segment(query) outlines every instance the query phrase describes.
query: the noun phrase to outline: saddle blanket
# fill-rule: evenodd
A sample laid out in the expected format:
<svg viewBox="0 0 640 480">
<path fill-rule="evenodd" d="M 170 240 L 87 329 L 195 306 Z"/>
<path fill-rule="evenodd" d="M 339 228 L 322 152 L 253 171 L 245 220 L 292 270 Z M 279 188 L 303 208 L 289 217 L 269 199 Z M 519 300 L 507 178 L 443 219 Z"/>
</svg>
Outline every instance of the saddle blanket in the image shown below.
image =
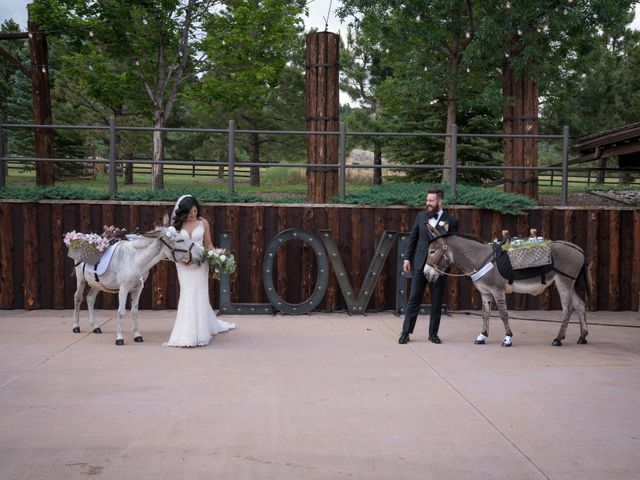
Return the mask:
<svg viewBox="0 0 640 480">
<path fill-rule="evenodd" d="M 114 252 L 120 242 L 116 242 L 115 244 L 109 246 L 100 259 L 95 265 L 91 264 L 85 264 L 84 270 L 90 274 L 101 275 L 106 271 L 109 265 Z"/>
</svg>

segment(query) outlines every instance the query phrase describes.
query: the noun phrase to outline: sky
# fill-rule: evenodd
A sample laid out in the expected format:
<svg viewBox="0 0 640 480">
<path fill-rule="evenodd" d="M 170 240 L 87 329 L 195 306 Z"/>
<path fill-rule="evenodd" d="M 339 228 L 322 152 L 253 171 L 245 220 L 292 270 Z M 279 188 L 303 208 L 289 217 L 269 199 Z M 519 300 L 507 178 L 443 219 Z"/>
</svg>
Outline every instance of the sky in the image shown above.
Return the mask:
<svg viewBox="0 0 640 480">
<path fill-rule="evenodd" d="M 335 9 L 340 4 L 340 0 L 309 0 L 308 6 L 309 10 L 309 16 L 305 21 L 307 31 L 313 28 L 323 31 L 325 30 L 325 18 L 329 19 L 328 28 L 329 31 L 337 33 L 342 30 L 343 35 L 346 30 L 346 25 L 340 23 L 340 20 L 335 17 Z M 0 13 L 0 23 L 9 18 L 13 18 L 20 25 L 26 30 L 27 12 L 25 6 L 33 0 L 1 0 Z M 636 29 L 640 29 L 640 2 L 636 2 L 636 16 L 634 21 L 631 26 Z"/>
<path fill-rule="evenodd" d="M 328 30 L 336 33 L 340 30 L 346 31 L 346 26 L 340 24 L 340 20 L 335 17 L 335 10 L 337 5 L 339 5 L 339 0 L 309 0 L 308 8 L 309 10 L 309 16 L 305 22 L 307 31 L 313 28 L 321 31 L 325 31 L 325 18 L 329 18 L 329 26 Z M 12 18 L 21 26 L 26 30 L 27 16 L 26 5 L 32 2 L 32 0 L 0 0 L 0 24 L 7 19 Z"/>
</svg>

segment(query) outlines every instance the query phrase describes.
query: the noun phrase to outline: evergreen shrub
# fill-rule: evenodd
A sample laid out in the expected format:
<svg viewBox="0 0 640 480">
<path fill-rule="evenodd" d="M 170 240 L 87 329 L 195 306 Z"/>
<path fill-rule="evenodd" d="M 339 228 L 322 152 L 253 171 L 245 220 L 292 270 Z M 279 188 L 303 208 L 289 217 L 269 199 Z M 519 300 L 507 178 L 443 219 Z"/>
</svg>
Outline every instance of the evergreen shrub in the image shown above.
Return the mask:
<svg viewBox="0 0 640 480">
<path fill-rule="evenodd" d="M 528 197 L 520 195 L 510 194 L 491 189 L 462 184 L 458 184 L 455 198 L 449 195 L 449 185 L 445 185 L 422 183 L 392 183 L 374 187 L 355 193 L 347 195 L 343 203 L 366 205 L 404 205 L 416 207 L 424 205 L 427 190 L 434 188 L 440 188 L 445 194 L 445 205 L 470 205 L 480 208 L 497 211 L 504 214 L 511 214 L 516 215 L 521 213 L 526 209 L 535 206 L 536 202 Z"/>
</svg>

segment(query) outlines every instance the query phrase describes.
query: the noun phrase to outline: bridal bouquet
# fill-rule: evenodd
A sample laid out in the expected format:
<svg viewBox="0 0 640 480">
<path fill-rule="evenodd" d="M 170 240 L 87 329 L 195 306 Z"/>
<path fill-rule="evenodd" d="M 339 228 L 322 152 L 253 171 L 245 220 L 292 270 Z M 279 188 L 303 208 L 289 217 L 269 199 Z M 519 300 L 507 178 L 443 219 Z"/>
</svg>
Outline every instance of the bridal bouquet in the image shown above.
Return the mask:
<svg viewBox="0 0 640 480">
<path fill-rule="evenodd" d="M 75 260 L 90 263 L 96 263 L 100 258 L 109 245 L 109 239 L 103 237 L 97 234 L 91 233 L 87 234 L 74 231 L 65 233 L 63 239 L 64 243 L 69 247 L 68 255 Z"/>
<path fill-rule="evenodd" d="M 225 249 L 219 248 L 210 249 L 205 251 L 205 258 L 209 261 L 213 274 L 214 279 L 219 279 L 221 274 L 230 274 L 236 272 L 236 264 L 234 256 L 230 252 Z"/>
</svg>

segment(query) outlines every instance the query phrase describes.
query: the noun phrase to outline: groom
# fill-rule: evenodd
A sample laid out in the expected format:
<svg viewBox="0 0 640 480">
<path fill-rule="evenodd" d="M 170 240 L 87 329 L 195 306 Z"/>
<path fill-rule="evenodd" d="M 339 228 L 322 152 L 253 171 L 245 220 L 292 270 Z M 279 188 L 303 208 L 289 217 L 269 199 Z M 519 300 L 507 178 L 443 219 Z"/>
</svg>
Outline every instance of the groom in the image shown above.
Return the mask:
<svg viewBox="0 0 640 480">
<path fill-rule="evenodd" d="M 414 226 L 410 234 L 403 269 L 405 273 L 412 272 L 411 290 L 403 324 L 402 334 L 399 339 L 399 344 L 405 344 L 409 342 L 409 336 L 413 332 L 427 282 L 423 272 L 427 255 L 429 243 L 433 238 L 427 227 L 428 224 L 435 228 L 442 234 L 456 232 L 458 228 L 458 221 L 442 209 L 443 197 L 443 190 L 433 189 L 428 191 L 426 201 L 426 209 L 418 213 Z M 447 275 L 441 275 L 433 285 L 431 289 L 431 300 L 429 334 L 428 338 L 432 342 L 437 344 L 441 343 L 438 333 Z"/>
</svg>

